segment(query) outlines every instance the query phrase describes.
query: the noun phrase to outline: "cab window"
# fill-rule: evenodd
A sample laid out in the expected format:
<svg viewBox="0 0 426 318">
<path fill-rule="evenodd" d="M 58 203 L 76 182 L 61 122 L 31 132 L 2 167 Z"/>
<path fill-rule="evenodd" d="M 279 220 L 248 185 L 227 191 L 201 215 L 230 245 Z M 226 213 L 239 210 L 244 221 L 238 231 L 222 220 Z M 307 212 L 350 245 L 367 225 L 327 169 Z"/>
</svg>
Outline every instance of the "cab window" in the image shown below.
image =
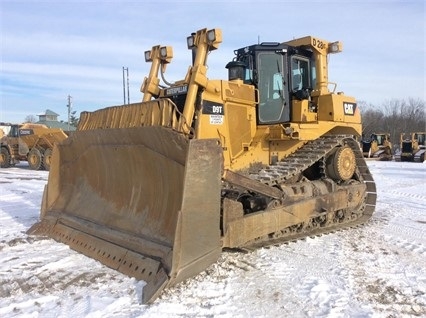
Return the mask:
<svg viewBox="0 0 426 318">
<path fill-rule="evenodd" d="M 262 123 L 278 122 L 283 121 L 284 109 L 286 102 L 286 96 L 284 87 L 283 56 L 274 52 L 263 52 L 258 54 L 258 64 L 259 76 L 258 80 L 259 98 L 259 121 Z"/>
<path fill-rule="evenodd" d="M 304 89 L 311 88 L 310 64 L 310 62 L 308 59 L 298 56 L 293 56 L 291 59 L 291 84 L 292 92 L 296 92 Z"/>
</svg>

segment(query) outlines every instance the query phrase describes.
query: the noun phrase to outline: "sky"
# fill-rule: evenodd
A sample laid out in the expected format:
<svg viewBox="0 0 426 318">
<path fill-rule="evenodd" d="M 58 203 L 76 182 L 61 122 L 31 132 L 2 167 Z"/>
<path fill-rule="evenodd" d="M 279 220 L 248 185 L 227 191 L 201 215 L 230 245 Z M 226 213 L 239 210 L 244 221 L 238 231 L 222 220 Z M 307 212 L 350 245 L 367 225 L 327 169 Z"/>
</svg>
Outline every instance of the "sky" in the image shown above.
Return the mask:
<svg viewBox="0 0 426 318">
<path fill-rule="evenodd" d="M 191 55 L 186 46 L 186 36 L 202 28 L 222 28 L 223 41 L 218 50 L 212 51 L 208 59 L 208 79 L 227 79 L 226 64 L 234 57 L 233 50 L 260 42 L 281 42 L 308 35 L 331 41 L 343 41 L 343 52 L 329 57 L 329 81 L 337 83 L 337 90 L 372 105 L 378 106 L 392 99 L 425 98 L 425 5 L 423 0 L 392 0 L 280 1 L 187 0 L 179 1 L 93 1 L 70 0 L 56 1 L 0 0 L 0 43 L 1 47 L 0 104 L 0 122 L 22 123 L 28 115 L 36 116 L 49 109 L 59 114 L 59 120 L 68 121 L 68 96 L 72 97 L 72 110 L 77 114 L 123 103 L 123 66 L 129 70 L 129 98 L 131 103 L 141 101 L 140 87 L 144 77 L 148 75 L 150 65 L 144 61 L 144 52 L 156 45 L 169 45 L 173 47 L 174 58 L 167 68 L 166 81 L 171 82 L 183 79 L 191 62 Z"/>
</svg>

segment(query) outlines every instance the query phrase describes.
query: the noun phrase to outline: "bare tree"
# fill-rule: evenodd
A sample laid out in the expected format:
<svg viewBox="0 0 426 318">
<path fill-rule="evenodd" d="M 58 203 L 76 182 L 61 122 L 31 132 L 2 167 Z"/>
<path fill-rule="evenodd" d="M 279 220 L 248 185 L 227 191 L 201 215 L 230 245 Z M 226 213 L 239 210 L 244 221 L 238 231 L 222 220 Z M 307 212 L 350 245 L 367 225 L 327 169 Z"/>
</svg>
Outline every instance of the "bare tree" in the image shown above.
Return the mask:
<svg viewBox="0 0 426 318">
<path fill-rule="evenodd" d="M 371 104 L 367 104 L 364 100 L 358 103 L 360 108 L 362 116 L 362 121 L 363 125 L 362 132 L 363 138 L 368 139 L 372 133 L 376 133 L 381 132 L 382 128 L 381 124 L 383 120 L 384 115 L 382 111 L 373 105 Z"/>
<path fill-rule="evenodd" d="M 367 138 L 373 133 L 390 133 L 391 141 L 395 148 L 399 148 L 400 137 L 401 133 L 422 132 L 426 131 L 426 122 L 425 101 L 420 99 L 409 98 L 407 99 L 393 99 L 385 101 L 382 105 L 378 106 L 368 104 L 364 101 L 358 102 L 362 114 L 363 128 L 363 135 Z"/>
<path fill-rule="evenodd" d="M 420 99 L 414 99 L 410 98 L 408 101 L 408 106 L 410 111 L 409 113 L 409 117 L 408 119 L 412 126 L 413 131 L 425 131 L 426 129 L 426 118 L 425 101 Z"/>
<path fill-rule="evenodd" d="M 37 118 L 33 115 L 30 115 L 26 116 L 24 121 L 27 123 L 33 123 L 37 122 Z"/>
</svg>

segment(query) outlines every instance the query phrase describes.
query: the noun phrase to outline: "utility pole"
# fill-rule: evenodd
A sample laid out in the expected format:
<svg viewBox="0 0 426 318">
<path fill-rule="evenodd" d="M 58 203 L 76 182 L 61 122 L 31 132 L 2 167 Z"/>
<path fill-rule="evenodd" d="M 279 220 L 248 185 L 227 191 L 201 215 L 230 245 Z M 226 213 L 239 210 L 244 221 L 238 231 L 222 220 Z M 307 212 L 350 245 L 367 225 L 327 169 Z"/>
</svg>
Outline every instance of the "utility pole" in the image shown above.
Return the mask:
<svg viewBox="0 0 426 318">
<path fill-rule="evenodd" d="M 128 68 L 126 68 L 127 72 L 127 96 L 128 100 L 127 103 L 130 104 L 130 100 L 129 89 L 129 72 Z"/>
<path fill-rule="evenodd" d="M 125 72 L 127 75 L 127 104 L 130 104 L 129 89 L 129 71 L 128 67 L 122 67 L 123 74 L 123 103 L 126 104 L 126 87 Z"/>
<path fill-rule="evenodd" d="M 71 116 L 72 102 L 72 96 L 68 95 L 68 102 L 67 106 L 68 110 L 68 131 L 70 131 L 70 120 Z"/>
</svg>

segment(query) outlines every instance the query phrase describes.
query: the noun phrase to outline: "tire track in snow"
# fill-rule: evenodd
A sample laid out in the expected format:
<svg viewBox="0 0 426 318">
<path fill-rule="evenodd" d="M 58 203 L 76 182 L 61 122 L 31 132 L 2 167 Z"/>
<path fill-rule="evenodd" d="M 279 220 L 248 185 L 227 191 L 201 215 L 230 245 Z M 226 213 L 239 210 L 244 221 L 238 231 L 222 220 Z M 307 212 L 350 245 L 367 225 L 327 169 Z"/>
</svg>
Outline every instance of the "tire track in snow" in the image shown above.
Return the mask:
<svg viewBox="0 0 426 318">
<path fill-rule="evenodd" d="M 423 266 L 418 265 L 426 263 L 426 243 L 425 228 L 414 224 L 420 215 L 409 208 L 407 209 L 412 200 L 417 200 L 418 196 L 401 196 L 393 197 L 389 204 L 382 204 L 367 226 L 356 229 L 347 237 L 341 236 L 345 246 L 342 261 L 346 263 L 349 271 L 350 283 L 353 289 L 358 290 L 357 294 L 360 301 L 369 303 L 374 299 L 373 306 L 375 312 L 381 312 L 386 316 L 401 315 L 426 315 L 426 277 Z M 394 204 L 396 200 L 406 209 L 402 209 Z M 411 218 L 406 217 L 412 212 Z M 400 194 L 400 191 L 394 191 Z"/>
</svg>

